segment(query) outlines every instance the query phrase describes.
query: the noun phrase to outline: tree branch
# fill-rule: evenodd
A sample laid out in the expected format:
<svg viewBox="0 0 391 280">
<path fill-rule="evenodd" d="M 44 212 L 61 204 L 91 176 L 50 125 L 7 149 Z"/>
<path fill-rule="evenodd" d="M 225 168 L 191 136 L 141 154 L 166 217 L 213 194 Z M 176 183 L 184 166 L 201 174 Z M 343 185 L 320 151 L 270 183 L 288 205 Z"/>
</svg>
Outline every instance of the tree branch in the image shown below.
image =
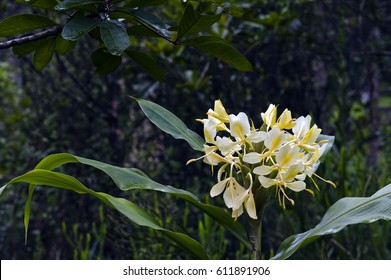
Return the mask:
<svg viewBox="0 0 391 280">
<path fill-rule="evenodd" d="M 54 36 L 58 34 L 62 31 L 62 26 L 58 25 L 56 25 L 49 29 L 36 33 L 35 34 L 22 37 L 9 40 L 4 42 L 0 42 L 0 49 L 5 49 L 13 47 L 24 43 L 36 41 L 40 39 L 45 38 L 50 36 Z"/>
</svg>

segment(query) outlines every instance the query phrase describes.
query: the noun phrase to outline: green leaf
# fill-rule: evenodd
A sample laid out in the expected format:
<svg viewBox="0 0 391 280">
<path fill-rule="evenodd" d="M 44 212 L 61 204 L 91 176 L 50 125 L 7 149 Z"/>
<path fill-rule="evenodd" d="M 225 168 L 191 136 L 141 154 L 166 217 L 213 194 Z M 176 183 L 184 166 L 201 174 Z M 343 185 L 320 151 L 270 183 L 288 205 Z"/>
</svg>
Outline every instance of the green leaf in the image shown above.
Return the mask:
<svg viewBox="0 0 391 280">
<path fill-rule="evenodd" d="M 202 246 L 197 241 L 186 235 L 178 232 L 171 231 L 160 226 L 153 217 L 149 215 L 146 211 L 137 205 L 123 198 L 118 198 L 102 192 L 96 192 L 88 188 L 74 178 L 68 175 L 48 170 L 39 169 L 35 169 L 11 180 L 7 185 L 2 188 L 3 191 L 5 187 L 15 183 L 22 182 L 36 185 L 49 186 L 73 191 L 79 194 L 86 194 L 95 197 L 124 215 L 133 222 L 141 226 L 145 226 L 160 231 L 176 243 L 191 253 L 196 259 L 208 259 L 208 256 Z M 27 211 L 28 218 L 30 214 L 30 208 Z"/>
<path fill-rule="evenodd" d="M 150 190 L 162 192 L 177 196 L 183 199 L 199 209 L 211 217 L 229 231 L 244 244 L 248 249 L 250 247 L 245 230 L 241 224 L 233 219 L 224 209 L 211 205 L 202 203 L 194 194 L 185 190 L 179 189 L 169 186 L 160 184 L 152 180 L 139 170 L 131 168 L 123 168 L 111 165 L 101 162 L 80 157 L 69 154 L 55 154 L 45 157 L 36 167 L 36 169 L 45 169 L 52 170 L 67 163 L 81 163 L 93 167 L 102 171 L 108 175 L 120 189 L 124 191 L 135 190 Z"/>
<path fill-rule="evenodd" d="M 221 60 L 231 66 L 240 71 L 251 71 L 252 67 L 251 63 L 238 51 L 233 47 L 226 41 L 218 37 L 210 36 L 200 36 L 198 37 L 183 41 L 181 43 L 186 45 L 190 45 L 198 49 L 203 52 L 207 53 Z"/>
<path fill-rule="evenodd" d="M 40 46 L 46 42 L 51 40 L 51 38 L 43 38 L 36 41 L 29 42 L 21 44 L 22 45 L 17 45 L 12 48 L 14 54 L 18 56 L 25 56 L 36 51 Z"/>
<path fill-rule="evenodd" d="M 33 64 L 35 68 L 39 71 L 43 69 L 49 64 L 53 57 L 56 46 L 56 41 L 55 39 L 51 39 L 46 41 L 38 47 L 38 48 L 35 52 L 33 58 Z"/>
<path fill-rule="evenodd" d="M 110 20 L 106 20 L 101 23 L 100 28 L 101 37 L 105 45 L 109 52 L 113 55 L 117 55 L 117 56 L 121 55 L 124 50 L 129 47 L 130 43 L 128 35 L 123 25 L 118 21 Z"/>
<path fill-rule="evenodd" d="M 56 38 L 56 51 L 62 55 L 63 55 L 73 50 L 76 45 L 76 41 L 65 40 L 62 36 L 63 35 L 58 35 Z"/>
<path fill-rule="evenodd" d="M 80 17 L 75 17 L 70 20 L 64 27 L 62 31 L 62 37 L 66 40 L 72 40 L 70 41 L 76 40 L 85 35 L 92 30 L 97 26 L 98 26 L 101 21 L 101 20 L 96 18 Z"/>
<path fill-rule="evenodd" d="M 167 133 L 171 135 L 175 138 L 184 140 L 189 143 L 194 150 L 203 151 L 203 146 L 205 142 L 198 134 L 191 130 L 177 117 L 172 113 L 158 104 L 145 100 L 135 98 L 142 110 L 152 123 L 153 123 L 162 130 Z"/>
<path fill-rule="evenodd" d="M 336 233 L 340 231 L 349 225 L 364 223 L 371 223 L 381 219 L 387 220 L 391 220 L 391 184 L 389 184 L 370 197 L 351 197 L 343 198 L 339 200 L 329 208 L 320 223 L 310 230 L 301 234 L 293 235 L 284 240 L 280 246 L 277 253 L 272 259 L 285 259 L 289 257 L 299 249 L 309 243 L 324 235 Z"/>
<path fill-rule="evenodd" d="M 171 38 L 171 33 L 167 28 L 165 24 L 155 15 L 141 10 L 138 10 L 122 8 L 123 9 L 118 9 L 117 12 L 121 12 L 132 16 L 140 23 L 155 33 L 164 38 L 169 39 Z"/>
<path fill-rule="evenodd" d="M 316 141 L 317 142 L 322 141 L 326 142 L 327 147 L 326 148 L 322 155 L 319 159 L 322 162 L 325 158 L 326 156 L 332 148 L 334 143 L 335 138 L 336 137 L 322 134 L 320 134 Z"/>
<path fill-rule="evenodd" d="M 148 54 L 139 51 L 133 50 L 128 50 L 127 49 L 126 54 L 141 67 L 145 70 L 155 79 L 159 81 L 165 81 L 166 79 L 167 71 L 159 65 L 155 59 L 151 56 Z"/>
<path fill-rule="evenodd" d="M 102 2 L 98 0 L 64 0 L 55 7 L 55 9 L 60 11 L 63 10 L 79 7 L 91 4 L 98 4 Z"/>
<path fill-rule="evenodd" d="M 29 6 L 46 9 L 53 10 L 58 3 L 57 0 L 38 0 L 32 1 L 20 0 L 16 0 L 16 3 L 21 4 L 29 5 Z"/>
<path fill-rule="evenodd" d="M 183 37 L 201 32 L 209 28 L 220 19 L 221 15 L 202 15 L 193 9 L 192 5 L 188 4 L 183 15 L 180 20 L 178 27 L 177 41 Z"/>
<path fill-rule="evenodd" d="M 15 15 L 7 18 L 0 22 L 0 37 L 6 37 L 16 35 L 27 32 L 37 29 L 48 27 L 56 25 L 56 23 L 48 18 L 43 16 L 36 15 L 30 14 L 21 14 L 19 15 Z"/>
<path fill-rule="evenodd" d="M 131 3 L 126 4 L 125 7 L 134 8 L 138 8 L 150 6 L 155 6 L 164 4 L 168 1 L 166 0 L 133 0 L 129 2 Z"/>
<path fill-rule="evenodd" d="M 96 69 L 99 74 L 103 74 L 110 73 L 116 70 L 120 65 L 122 60 L 122 56 L 116 56 L 112 55 L 105 49 L 97 49 L 91 56 L 91 58 L 93 62 L 97 69 Z"/>
</svg>

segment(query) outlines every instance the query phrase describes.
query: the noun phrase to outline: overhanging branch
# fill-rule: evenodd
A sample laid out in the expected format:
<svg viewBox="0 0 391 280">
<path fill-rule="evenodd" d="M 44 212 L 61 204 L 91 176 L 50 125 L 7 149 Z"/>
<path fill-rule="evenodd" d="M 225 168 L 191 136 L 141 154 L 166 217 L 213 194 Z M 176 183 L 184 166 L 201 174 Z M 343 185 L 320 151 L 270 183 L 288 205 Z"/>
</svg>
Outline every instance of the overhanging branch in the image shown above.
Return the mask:
<svg viewBox="0 0 391 280">
<path fill-rule="evenodd" d="M 49 29 L 36 33 L 32 35 L 22 37 L 9 40 L 4 42 L 0 42 L 0 49 L 7 49 L 24 43 L 37 41 L 37 40 L 51 36 L 55 36 L 59 34 L 62 30 L 62 26 L 57 25 Z"/>
</svg>

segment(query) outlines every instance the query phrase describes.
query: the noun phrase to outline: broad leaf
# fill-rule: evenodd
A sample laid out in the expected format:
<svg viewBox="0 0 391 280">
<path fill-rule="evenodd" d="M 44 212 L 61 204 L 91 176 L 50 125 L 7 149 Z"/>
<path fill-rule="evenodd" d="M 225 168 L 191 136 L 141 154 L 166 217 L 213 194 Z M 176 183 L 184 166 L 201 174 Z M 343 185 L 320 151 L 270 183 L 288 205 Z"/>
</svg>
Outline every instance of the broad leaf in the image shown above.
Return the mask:
<svg viewBox="0 0 391 280">
<path fill-rule="evenodd" d="M 122 56 L 115 56 L 111 54 L 105 49 L 98 49 L 98 50 L 94 52 L 91 56 L 93 62 L 96 67 L 99 74 L 103 74 L 110 73 L 116 70 L 120 65 L 122 60 Z"/>
<path fill-rule="evenodd" d="M 193 9 L 193 6 L 190 4 L 188 4 L 178 26 L 177 40 L 179 40 L 183 37 L 201 32 L 209 28 L 220 19 L 221 15 L 202 15 Z"/>
<path fill-rule="evenodd" d="M 167 39 L 171 38 L 171 33 L 167 28 L 165 24 L 155 15 L 144 11 L 139 10 L 129 9 L 124 8 L 122 9 L 118 9 L 117 12 L 122 13 L 124 13 L 132 16 L 133 17 L 140 23 L 155 33 L 162 37 Z"/>
<path fill-rule="evenodd" d="M 101 37 L 105 45 L 109 52 L 113 55 L 117 55 L 117 56 L 121 55 L 124 50 L 129 47 L 130 43 L 128 35 L 125 28 L 119 21 L 110 20 L 106 20 L 101 23 L 100 27 L 100 31 Z"/>
<path fill-rule="evenodd" d="M 166 0 L 133 0 L 129 3 L 124 6 L 131 8 L 137 8 L 151 6 L 155 6 L 164 4 L 168 1 Z"/>
<path fill-rule="evenodd" d="M 0 22 L 0 37 L 5 37 L 12 36 L 31 31 L 37 29 L 48 27 L 56 25 L 56 23 L 48 18 L 43 16 L 36 15 L 30 14 L 21 14 L 19 15 L 15 15 L 7 18 Z"/>
<path fill-rule="evenodd" d="M 123 191 L 134 190 L 150 190 L 162 192 L 177 196 L 183 199 L 196 207 L 212 218 L 235 236 L 249 248 L 250 247 L 244 228 L 239 222 L 235 222 L 229 214 L 224 209 L 200 202 L 198 198 L 193 194 L 185 190 L 179 189 L 173 187 L 160 184 L 154 181 L 148 177 L 139 170 L 135 169 L 123 168 L 111 165 L 101 162 L 80 157 L 69 154 L 54 154 L 46 157 L 36 166 L 36 169 L 45 169 L 52 170 L 67 163 L 81 163 L 93 167 L 102 171 L 112 178 L 115 184 Z"/>
<path fill-rule="evenodd" d="M 198 134 L 191 130 L 177 117 L 172 113 L 158 104 L 148 101 L 140 99 L 135 99 L 145 114 L 149 119 L 153 123 L 162 130 L 167 133 L 171 135 L 175 138 L 184 140 L 189 143 L 194 150 L 203 151 L 203 146 L 205 142 Z"/>
<path fill-rule="evenodd" d="M 288 258 L 300 248 L 324 235 L 336 233 L 340 231 L 347 226 L 362 223 L 371 223 L 381 219 L 387 220 L 391 220 L 391 184 L 389 184 L 370 197 L 365 197 L 361 198 L 357 197 L 351 197 L 343 198 L 339 200 L 329 208 L 321 221 L 317 226 L 310 230 L 301 234 L 293 235 L 284 240 L 273 259 L 284 259 Z"/>
<path fill-rule="evenodd" d="M 151 56 L 148 54 L 139 51 L 133 50 L 128 50 L 127 49 L 126 54 L 141 67 L 145 70 L 155 79 L 159 81 L 165 81 L 166 79 L 167 71 L 159 65 L 155 59 Z"/>
<path fill-rule="evenodd" d="M 98 26 L 101 21 L 101 20 L 94 18 L 80 17 L 76 17 L 72 19 L 64 26 L 64 27 L 62 31 L 62 37 L 66 40 L 77 40 L 81 37 L 85 35 L 97 26 Z"/>
<path fill-rule="evenodd" d="M 56 0 L 38 0 L 32 1 L 20 0 L 16 0 L 16 3 L 21 4 L 29 5 L 29 6 L 46 9 L 53 10 L 58 3 L 58 1 Z"/>
<path fill-rule="evenodd" d="M 99 4 L 102 2 L 98 0 L 64 0 L 55 7 L 56 10 L 64 10 L 72 8 L 81 7 L 90 4 Z"/>
<path fill-rule="evenodd" d="M 51 39 L 46 41 L 38 47 L 38 48 L 35 52 L 33 57 L 33 61 L 32 61 L 35 68 L 39 71 L 43 69 L 49 64 L 53 57 L 56 46 L 56 41 L 55 39 Z"/>
<path fill-rule="evenodd" d="M 326 148 L 319 160 L 322 161 L 324 160 L 326 156 L 332 148 L 336 137 L 322 134 L 320 134 L 316 141 L 316 142 L 323 141 L 321 142 L 326 142 L 327 147 Z"/>
<path fill-rule="evenodd" d="M 14 54 L 18 56 L 25 56 L 36 51 L 41 45 L 48 41 L 50 41 L 53 39 L 49 38 L 43 38 L 38 40 L 21 44 L 22 45 L 17 45 L 12 48 Z"/>
<path fill-rule="evenodd" d="M 58 35 L 56 38 L 56 51 L 62 55 L 63 55 L 73 50 L 76 45 L 76 41 L 65 40 L 62 36 L 63 35 Z"/>
<path fill-rule="evenodd" d="M 198 37 L 183 41 L 181 43 L 186 45 L 190 45 L 198 49 L 203 52 L 207 53 L 221 60 L 231 66 L 240 71 L 251 71 L 252 67 L 251 63 L 238 51 L 233 47 L 226 41 L 218 37 L 210 36 L 200 36 Z"/>
<path fill-rule="evenodd" d="M 86 194 L 95 197 L 124 215 L 133 222 L 141 226 L 145 226 L 160 231 L 176 243 L 191 253 L 196 259 L 208 259 L 208 256 L 202 246 L 195 240 L 184 234 L 168 230 L 160 226 L 145 210 L 133 203 L 125 199 L 114 197 L 108 194 L 100 192 L 96 192 L 88 188 L 74 178 L 68 175 L 48 170 L 39 169 L 35 169 L 27 173 L 12 180 L 0 190 L 0 194 L 9 185 L 20 182 L 36 185 L 49 186 L 73 191 L 79 194 Z"/>
</svg>

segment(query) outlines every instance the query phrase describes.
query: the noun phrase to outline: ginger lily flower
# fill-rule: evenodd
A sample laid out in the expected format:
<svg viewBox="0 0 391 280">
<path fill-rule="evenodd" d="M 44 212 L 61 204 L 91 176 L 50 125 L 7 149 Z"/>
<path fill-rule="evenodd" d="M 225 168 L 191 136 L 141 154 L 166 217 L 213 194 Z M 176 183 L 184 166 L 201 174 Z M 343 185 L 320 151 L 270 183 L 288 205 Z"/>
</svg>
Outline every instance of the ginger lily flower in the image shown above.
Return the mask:
<svg viewBox="0 0 391 280">
<path fill-rule="evenodd" d="M 320 140 L 321 129 L 315 124 L 311 127 L 311 116 L 301 117 L 294 119 L 290 111 L 285 109 L 277 119 L 277 106 L 271 103 L 266 112 L 260 114 L 264 124 L 259 129 L 251 122 L 245 113 L 241 112 L 237 115 L 227 113 L 221 101 L 217 100 L 214 105 L 214 109 L 209 109 L 207 113 L 208 118 L 200 121 L 204 124 L 205 143 L 204 148 L 205 155 L 197 159 L 188 160 L 188 163 L 201 159 L 212 167 L 212 173 L 214 165 L 220 166 L 217 175 L 217 182 L 210 190 L 211 198 L 223 194 L 223 198 L 227 207 L 232 210 L 232 217 L 236 219 L 244 213 L 250 218 L 256 220 L 262 219 L 259 215 L 266 204 L 264 189 L 274 188 L 280 204 L 284 209 L 286 199 L 293 205 L 294 201 L 288 196 L 290 191 L 296 192 L 307 191 L 313 194 L 312 190 L 306 188 L 306 176 L 310 177 L 318 190 L 319 188 L 313 178 L 314 176 L 329 184 L 335 185 L 331 182 L 322 178 L 315 173 L 321 159 L 330 147 L 326 140 Z"/>
</svg>

